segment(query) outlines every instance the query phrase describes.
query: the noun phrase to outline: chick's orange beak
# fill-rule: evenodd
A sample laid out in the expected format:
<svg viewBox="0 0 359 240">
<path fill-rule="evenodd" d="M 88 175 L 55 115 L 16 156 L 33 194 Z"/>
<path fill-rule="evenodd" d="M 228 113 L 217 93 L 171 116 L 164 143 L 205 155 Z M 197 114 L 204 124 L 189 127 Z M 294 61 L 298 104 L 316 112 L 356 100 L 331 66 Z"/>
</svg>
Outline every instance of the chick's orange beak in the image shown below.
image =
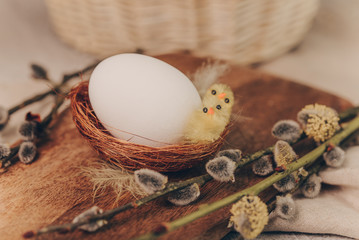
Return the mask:
<svg viewBox="0 0 359 240">
<path fill-rule="evenodd" d="M 207 113 L 210 115 L 213 115 L 214 113 L 214 112 L 213 108 L 209 108 Z"/>
<path fill-rule="evenodd" d="M 222 93 L 218 95 L 219 100 L 220 99 L 224 99 L 224 98 L 226 95 L 226 93 Z"/>
</svg>

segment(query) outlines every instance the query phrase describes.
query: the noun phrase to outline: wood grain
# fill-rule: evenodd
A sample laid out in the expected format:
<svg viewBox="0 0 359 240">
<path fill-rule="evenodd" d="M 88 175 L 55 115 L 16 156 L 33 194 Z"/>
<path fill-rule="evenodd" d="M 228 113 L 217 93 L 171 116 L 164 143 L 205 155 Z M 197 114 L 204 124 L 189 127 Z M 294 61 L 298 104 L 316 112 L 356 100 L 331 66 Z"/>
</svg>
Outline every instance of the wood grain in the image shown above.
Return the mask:
<svg viewBox="0 0 359 240">
<path fill-rule="evenodd" d="M 73 124 L 70 113 L 66 111 L 58 119 L 57 123 L 53 126 L 50 139 L 39 147 L 39 159 L 30 165 L 17 164 L 8 171 L 0 176 L 0 239 L 21 239 L 21 235 L 26 231 L 40 228 L 50 224 L 55 224 L 69 222 L 80 212 L 94 205 L 107 209 L 112 208 L 114 203 L 114 195 L 110 189 L 101 196 L 93 199 L 92 187 L 88 179 L 81 174 L 81 167 L 90 165 L 98 160 L 95 153 L 80 136 Z M 252 153 L 275 143 L 275 139 L 271 136 L 270 131 L 274 123 L 281 119 L 296 119 L 296 114 L 304 105 L 316 102 L 328 105 L 340 111 L 351 106 L 348 101 L 318 90 L 283 79 L 250 69 L 233 66 L 228 74 L 222 77 L 221 81 L 227 83 L 233 88 L 236 98 L 233 126 L 227 140 L 224 148 L 239 148 L 245 153 Z M 143 207 L 125 212 L 115 217 L 110 224 L 94 234 L 89 234 L 78 231 L 65 235 L 53 234 L 40 237 L 42 239 L 129 239 L 152 230 L 159 223 L 173 220 L 197 209 L 200 205 L 212 202 L 262 180 L 252 175 L 248 166 L 236 172 L 236 182 L 232 184 L 212 181 L 202 188 L 200 198 L 190 206 L 180 207 L 173 206 L 164 199 L 157 200 Z M 229 217 L 229 206 L 164 236 L 160 239 L 219 239 L 227 233 L 226 225 Z M 188 55 L 168 55 L 158 57 L 178 68 L 185 73 L 191 73 L 203 63 L 203 59 L 194 58 Z M 170 180 L 184 179 L 203 173 L 203 166 L 190 170 L 168 175 Z M 308 142 L 298 147 L 299 154 L 308 150 L 312 143 Z M 270 189 L 261 196 L 267 200 L 275 193 L 274 189 Z M 126 195 L 119 204 L 127 203 L 132 197 Z"/>
</svg>

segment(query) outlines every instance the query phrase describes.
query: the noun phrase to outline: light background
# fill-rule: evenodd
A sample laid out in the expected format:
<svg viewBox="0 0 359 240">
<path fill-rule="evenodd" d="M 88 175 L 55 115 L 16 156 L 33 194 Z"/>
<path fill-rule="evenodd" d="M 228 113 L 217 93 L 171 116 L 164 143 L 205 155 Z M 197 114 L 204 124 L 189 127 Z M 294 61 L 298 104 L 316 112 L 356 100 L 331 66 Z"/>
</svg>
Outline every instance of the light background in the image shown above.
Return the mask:
<svg viewBox="0 0 359 240">
<path fill-rule="evenodd" d="M 44 82 L 33 81 L 30 77 L 29 63 L 39 63 L 48 69 L 50 77 L 59 82 L 62 74 L 78 70 L 88 65 L 94 61 L 94 57 L 77 51 L 61 42 L 54 33 L 48 20 L 45 6 L 42 0 L 0 0 L 0 104 L 6 107 L 10 107 L 18 103 L 23 99 L 49 88 Z M 359 0 L 322 0 L 320 10 L 312 28 L 297 51 L 283 55 L 263 65 L 259 69 L 267 72 L 286 77 L 298 82 L 316 87 L 346 98 L 355 104 L 359 104 Z M 49 110 L 44 107 L 46 102 L 31 108 L 31 110 L 42 113 Z M 11 126 L 2 135 L 11 135 Z M 15 115 L 21 115 L 30 109 L 25 109 Z M 15 129 L 17 122 L 11 123 Z"/>
<path fill-rule="evenodd" d="M 260 69 L 275 74 L 288 77 L 297 81 L 323 89 L 344 97 L 358 104 L 359 100 L 359 1 L 355 0 L 323 0 L 317 17 L 312 28 L 296 52 L 286 54 L 264 65 Z M 1 102 L 7 105 L 14 99 L 10 95 L 18 94 L 20 87 L 27 90 L 22 94 L 27 94 L 34 89 L 38 89 L 41 84 L 34 84 L 29 77 L 30 72 L 28 67 L 30 62 L 37 62 L 46 66 L 53 77 L 58 77 L 63 73 L 78 69 L 92 62 L 93 57 L 73 50 L 58 39 L 52 30 L 47 18 L 45 6 L 42 0 L 31 0 L 27 1 L 15 0 L 0 0 L 0 72 Z M 4 89 L 9 90 L 3 94 Z"/>
</svg>

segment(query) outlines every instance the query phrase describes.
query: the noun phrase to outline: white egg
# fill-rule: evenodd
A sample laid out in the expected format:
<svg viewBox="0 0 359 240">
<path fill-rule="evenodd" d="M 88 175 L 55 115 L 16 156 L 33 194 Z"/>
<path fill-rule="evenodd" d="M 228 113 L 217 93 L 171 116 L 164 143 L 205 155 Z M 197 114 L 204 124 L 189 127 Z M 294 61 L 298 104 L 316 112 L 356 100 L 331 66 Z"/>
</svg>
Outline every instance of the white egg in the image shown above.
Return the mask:
<svg viewBox="0 0 359 240">
<path fill-rule="evenodd" d="M 89 84 L 89 96 L 91 104 L 96 115 L 106 129 L 115 137 L 135 143 L 145 145 L 156 147 L 178 143 L 181 139 L 189 117 L 193 111 L 201 107 L 201 99 L 196 89 L 190 80 L 180 71 L 168 64 L 155 58 L 138 54 L 120 54 L 108 58 L 102 61 L 94 70 L 91 76 Z"/>
</svg>

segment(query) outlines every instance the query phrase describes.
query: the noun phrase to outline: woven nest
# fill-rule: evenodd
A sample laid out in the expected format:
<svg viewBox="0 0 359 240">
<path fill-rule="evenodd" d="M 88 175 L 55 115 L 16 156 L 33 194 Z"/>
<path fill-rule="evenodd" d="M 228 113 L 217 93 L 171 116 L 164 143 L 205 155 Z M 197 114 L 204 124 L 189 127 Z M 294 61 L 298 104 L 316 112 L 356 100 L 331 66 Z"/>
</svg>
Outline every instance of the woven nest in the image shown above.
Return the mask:
<svg viewBox="0 0 359 240">
<path fill-rule="evenodd" d="M 228 133 L 228 128 L 224 131 L 219 139 L 210 143 L 183 144 L 171 145 L 160 147 L 152 147 L 133 143 L 113 137 L 103 126 L 97 118 L 90 104 L 88 94 L 88 81 L 83 81 L 71 90 L 69 97 L 71 101 L 71 108 L 74 122 L 80 133 L 99 154 L 103 158 L 120 167 L 131 171 L 143 168 L 147 168 L 162 172 L 171 172 L 189 168 L 202 162 L 215 154 L 223 144 L 225 135 Z"/>
</svg>

